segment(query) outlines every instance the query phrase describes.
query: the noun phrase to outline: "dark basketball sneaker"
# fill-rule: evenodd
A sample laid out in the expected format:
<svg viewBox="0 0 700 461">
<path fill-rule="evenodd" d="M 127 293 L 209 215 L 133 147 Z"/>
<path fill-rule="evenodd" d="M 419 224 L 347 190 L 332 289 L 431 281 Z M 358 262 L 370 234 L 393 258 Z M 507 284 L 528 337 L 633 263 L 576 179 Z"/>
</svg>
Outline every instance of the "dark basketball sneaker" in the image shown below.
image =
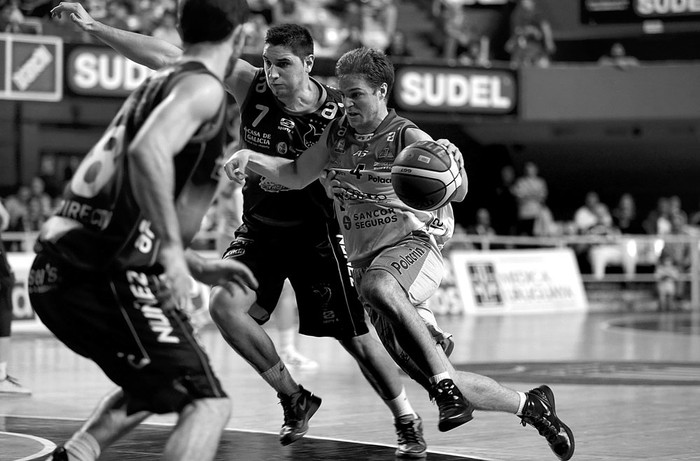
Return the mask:
<svg viewBox="0 0 700 461">
<path fill-rule="evenodd" d="M 439 418 L 438 429 L 443 432 L 448 431 L 468 422 L 473 419 L 472 415 L 474 408 L 471 403 L 466 400 L 454 383 L 452 379 L 444 379 L 433 386 L 431 396 L 435 401 L 438 406 L 439 412 Z"/>
<path fill-rule="evenodd" d="M 68 461 L 68 454 L 64 447 L 62 446 L 58 446 L 53 452 L 51 457 L 46 459 L 45 461 Z"/>
<path fill-rule="evenodd" d="M 424 458 L 427 454 L 427 446 L 423 436 L 422 420 L 419 416 L 413 417 L 413 415 L 405 415 L 395 419 L 394 423 L 398 439 L 398 446 L 395 455 L 400 458 Z"/>
<path fill-rule="evenodd" d="M 284 423 L 280 431 L 280 441 L 282 445 L 288 445 L 303 437 L 307 432 L 309 427 L 308 422 L 318 409 L 322 401 L 322 399 L 312 394 L 300 385 L 300 391 L 290 396 L 278 394 L 284 413 Z"/>
<path fill-rule="evenodd" d="M 572 457 L 575 447 L 574 437 L 572 432 L 569 427 L 558 418 L 555 411 L 555 404 L 554 395 L 551 389 L 545 384 L 527 392 L 527 399 L 521 415 L 522 425 L 529 424 L 538 430 L 539 434 L 545 437 L 551 449 L 558 458 L 563 461 L 567 461 Z"/>
</svg>

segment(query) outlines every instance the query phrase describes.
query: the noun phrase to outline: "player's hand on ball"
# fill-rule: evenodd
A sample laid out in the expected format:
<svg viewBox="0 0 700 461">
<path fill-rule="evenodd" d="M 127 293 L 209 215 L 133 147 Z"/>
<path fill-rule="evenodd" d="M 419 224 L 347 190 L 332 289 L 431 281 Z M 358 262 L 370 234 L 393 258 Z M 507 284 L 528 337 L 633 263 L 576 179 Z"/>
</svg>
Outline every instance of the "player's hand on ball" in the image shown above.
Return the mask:
<svg viewBox="0 0 700 461">
<path fill-rule="evenodd" d="M 246 178 L 245 170 L 247 166 L 249 155 L 251 151 L 247 149 L 242 149 L 232 153 L 230 157 L 224 165 L 224 170 L 228 178 L 239 183 L 243 183 Z"/>
<path fill-rule="evenodd" d="M 444 147 L 457 163 L 460 170 L 464 168 L 464 161 L 463 156 L 461 152 L 458 147 L 448 140 L 446 139 L 439 139 L 435 141 Z"/>
</svg>

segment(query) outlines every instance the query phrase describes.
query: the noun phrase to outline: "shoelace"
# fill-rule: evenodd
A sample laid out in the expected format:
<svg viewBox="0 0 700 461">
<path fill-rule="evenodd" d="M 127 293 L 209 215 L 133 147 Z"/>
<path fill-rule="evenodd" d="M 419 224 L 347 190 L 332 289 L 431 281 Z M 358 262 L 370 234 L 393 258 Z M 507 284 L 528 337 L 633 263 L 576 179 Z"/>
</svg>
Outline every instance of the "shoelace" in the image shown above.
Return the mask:
<svg viewBox="0 0 700 461">
<path fill-rule="evenodd" d="M 294 410 L 294 396 L 280 395 L 280 404 L 282 405 L 285 425 L 294 422 L 298 421 L 296 413 Z"/>
<path fill-rule="evenodd" d="M 435 399 L 446 399 L 450 398 L 453 400 L 459 400 L 459 398 L 454 391 L 456 387 L 454 384 L 449 384 L 443 387 L 436 387 Z"/>
<path fill-rule="evenodd" d="M 399 444 L 421 443 L 419 437 L 415 429 L 413 422 L 407 423 L 397 423 L 397 428 L 398 440 Z"/>
<path fill-rule="evenodd" d="M 521 424 L 524 426 L 530 424 L 537 429 L 539 434 L 544 437 L 548 442 L 552 443 L 556 442 L 559 432 L 555 427 L 551 421 L 544 417 L 539 415 L 529 415 L 521 417 Z"/>
</svg>

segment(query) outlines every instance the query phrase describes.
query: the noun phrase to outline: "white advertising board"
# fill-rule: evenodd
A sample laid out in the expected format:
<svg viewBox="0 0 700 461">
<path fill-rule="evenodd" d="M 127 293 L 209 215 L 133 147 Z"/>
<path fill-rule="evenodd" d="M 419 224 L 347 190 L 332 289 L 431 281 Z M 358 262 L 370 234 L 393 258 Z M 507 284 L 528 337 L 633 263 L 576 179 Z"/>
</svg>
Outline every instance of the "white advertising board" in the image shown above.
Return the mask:
<svg viewBox="0 0 700 461">
<path fill-rule="evenodd" d="M 588 308 L 586 295 L 573 251 L 567 248 L 555 249 L 526 249 L 514 251 L 452 251 L 449 256 L 466 313 L 484 314 L 525 313 L 563 311 L 580 311 Z"/>
</svg>

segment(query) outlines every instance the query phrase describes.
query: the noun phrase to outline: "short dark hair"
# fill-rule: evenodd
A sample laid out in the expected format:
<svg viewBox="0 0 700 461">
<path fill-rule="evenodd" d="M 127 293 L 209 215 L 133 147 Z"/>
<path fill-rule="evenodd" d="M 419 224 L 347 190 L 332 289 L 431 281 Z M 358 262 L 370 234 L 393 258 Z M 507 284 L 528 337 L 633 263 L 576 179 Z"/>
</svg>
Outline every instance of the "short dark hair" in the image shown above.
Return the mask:
<svg viewBox="0 0 700 461">
<path fill-rule="evenodd" d="M 179 23 L 181 36 L 184 43 L 194 44 L 202 42 L 218 42 L 224 40 L 232 33 L 234 29 L 248 20 L 249 8 L 246 0 L 180 0 L 180 12 Z"/>
<path fill-rule="evenodd" d="M 292 53 L 300 58 L 303 58 L 314 53 L 314 42 L 310 32 L 307 28 L 294 24 L 281 24 L 270 27 L 266 34 L 265 43 L 272 46 L 283 46 L 291 49 Z"/>
<path fill-rule="evenodd" d="M 340 57 L 336 64 L 335 71 L 336 77 L 340 78 L 343 76 L 357 74 L 363 76 L 371 88 L 374 90 L 378 89 L 383 83 L 387 83 L 387 95 L 391 91 L 395 78 L 395 74 L 393 64 L 385 54 L 379 50 L 362 47 L 347 52 Z"/>
</svg>

